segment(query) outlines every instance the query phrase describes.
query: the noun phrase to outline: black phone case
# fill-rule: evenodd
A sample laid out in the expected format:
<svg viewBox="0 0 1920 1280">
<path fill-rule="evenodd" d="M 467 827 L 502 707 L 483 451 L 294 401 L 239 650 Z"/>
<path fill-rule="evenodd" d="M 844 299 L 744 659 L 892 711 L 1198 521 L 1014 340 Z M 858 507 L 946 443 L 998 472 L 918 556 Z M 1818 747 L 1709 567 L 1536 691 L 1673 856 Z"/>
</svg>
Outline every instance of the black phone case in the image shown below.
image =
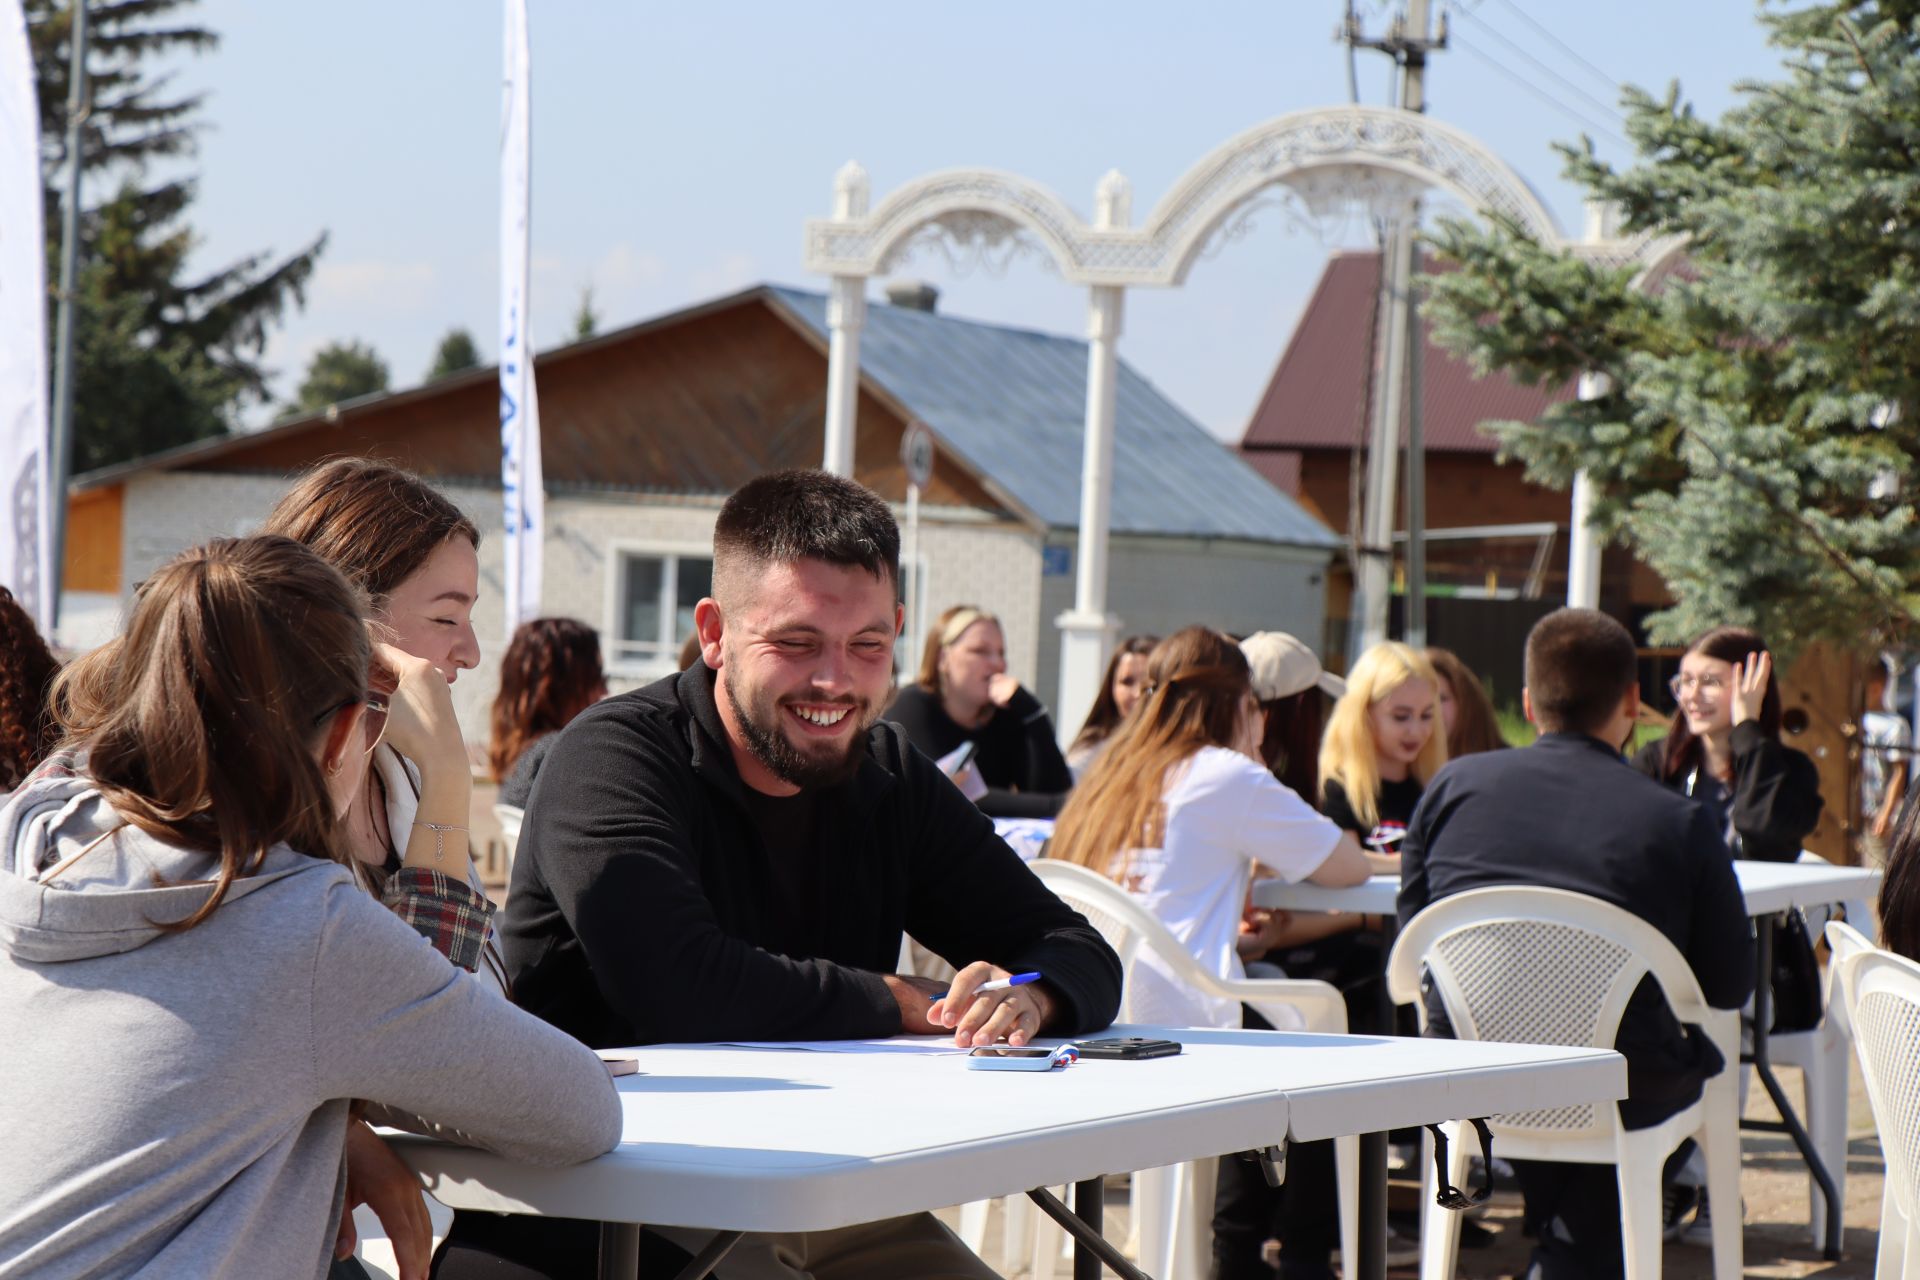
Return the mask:
<svg viewBox="0 0 1920 1280">
<path fill-rule="evenodd" d="M 1177 1055 L 1181 1053 L 1181 1045 L 1174 1041 L 1126 1037 L 1104 1041 L 1098 1040 L 1075 1042 L 1082 1060 L 1143 1060 Z"/>
</svg>

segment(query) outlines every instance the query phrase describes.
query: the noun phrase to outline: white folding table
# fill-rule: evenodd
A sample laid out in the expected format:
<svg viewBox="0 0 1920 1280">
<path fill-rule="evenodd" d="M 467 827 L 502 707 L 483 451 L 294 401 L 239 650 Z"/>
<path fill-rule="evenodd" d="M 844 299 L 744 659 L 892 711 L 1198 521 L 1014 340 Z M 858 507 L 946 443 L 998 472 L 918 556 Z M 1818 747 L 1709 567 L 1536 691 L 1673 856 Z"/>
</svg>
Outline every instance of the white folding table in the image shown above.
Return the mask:
<svg viewBox="0 0 1920 1280">
<path fill-rule="evenodd" d="M 438 1199 L 455 1208 L 601 1220 L 602 1274 L 632 1277 L 640 1223 L 739 1232 L 824 1230 L 1065 1183 L 1075 1183 L 1076 1279 L 1098 1277 L 1102 1263 L 1087 1243 L 1098 1234 L 1102 1176 L 1302 1141 L 1514 1110 L 1616 1099 L 1625 1095 L 1625 1060 L 1601 1050 L 1294 1033 L 1120 1027 L 1106 1032 L 1181 1040 L 1182 1055 L 1140 1062 L 1086 1061 L 1042 1074 L 968 1071 L 964 1055 L 881 1051 L 836 1053 L 700 1045 L 636 1048 L 641 1074 L 618 1080 L 626 1122 L 620 1147 L 595 1160 L 565 1169 L 543 1169 L 414 1135 L 393 1135 L 394 1146 Z M 1362 1237 L 1362 1277 L 1384 1274 L 1384 1217 Z"/>
<path fill-rule="evenodd" d="M 1754 1050 L 1747 1056 L 1782 1118 L 1779 1122 L 1743 1121 L 1743 1127 L 1785 1131 L 1801 1153 L 1826 1205 L 1824 1253 L 1832 1261 L 1841 1257 L 1842 1208 L 1834 1181 L 1774 1073 L 1767 1046 L 1772 1014 L 1771 972 L 1776 932 L 1790 910 L 1839 902 L 1864 901 L 1876 895 L 1882 874 L 1877 870 L 1818 862 L 1784 863 L 1738 860 L 1733 863 L 1747 912 L 1757 925 Z M 1339 889 L 1267 879 L 1253 885 L 1252 901 L 1260 907 L 1300 910 L 1339 910 L 1378 914 L 1394 919 L 1400 882 L 1398 875 L 1376 875 L 1359 885 Z"/>
</svg>

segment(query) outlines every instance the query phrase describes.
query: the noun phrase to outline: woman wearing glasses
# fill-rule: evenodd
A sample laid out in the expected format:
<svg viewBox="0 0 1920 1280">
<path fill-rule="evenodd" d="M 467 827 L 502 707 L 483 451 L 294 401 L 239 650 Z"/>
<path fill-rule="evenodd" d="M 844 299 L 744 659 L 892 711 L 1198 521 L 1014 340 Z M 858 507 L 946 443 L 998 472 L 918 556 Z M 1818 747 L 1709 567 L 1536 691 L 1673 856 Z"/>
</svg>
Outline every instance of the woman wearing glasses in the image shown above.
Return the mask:
<svg viewBox="0 0 1920 1280">
<path fill-rule="evenodd" d="M 354 1099 L 385 1106 L 521 1160 L 557 1164 L 594 1157 L 618 1140 L 620 1101 L 595 1054 L 457 972 L 353 882 L 342 820 L 360 794 L 379 727 L 369 701 L 370 646 L 360 595 L 314 553 L 282 537 L 216 541 L 175 558 L 140 586 L 124 635 L 73 663 L 55 685 L 63 745 L 0 807 L 0 1025 L 20 1029 L 0 1056 L 0 1252 L 9 1272 L 47 1277 L 319 1275 L 338 1244 L 339 1207 L 362 1174 L 351 1154 Z M 424 1251 L 414 1251 L 402 1274 L 424 1275 Z"/>
<path fill-rule="evenodd" d="M 1690 644 L 1670 685 L 1677 706 L 1667 736 L 1644 746 L 1632 759 L 1638 770 L 1692 796 L 1709 808 L 1736 858 L 1771 861 L 1795 861 L 1823 808 L 1817 769 L 1808 756 L 1780 742 L 1781 702 L 1768 649 L 1759 634 L 1743 628 L 1722 626 L 1706 633 Z"/>
</svg>

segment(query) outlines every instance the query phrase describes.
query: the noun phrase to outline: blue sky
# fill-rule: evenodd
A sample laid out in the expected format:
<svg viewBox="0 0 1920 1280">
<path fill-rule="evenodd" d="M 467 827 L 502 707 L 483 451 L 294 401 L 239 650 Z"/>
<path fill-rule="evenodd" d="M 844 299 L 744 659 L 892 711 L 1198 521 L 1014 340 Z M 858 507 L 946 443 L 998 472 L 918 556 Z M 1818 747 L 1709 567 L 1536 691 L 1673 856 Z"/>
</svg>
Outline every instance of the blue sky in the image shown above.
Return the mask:
<svg viewBox="0 0 1920 1280">
<path fill-rule="evenodd" d="M 1341 0 L 980 4 L 533 2 L 534 336 L 549 347 L 562 339 L 582 288 L 591 285 L 606 329 L 765 280 L 822 288 L 802 267 L 802 221 L 830 212 L 832 175 L 850 157 L 869 169 L 876 199 L 920 174 L 955 166 L 1000 167 L 1045 184 L 1087 215 L 1096 181 L 1113 167 L 1132 179 L 1137 219 L 1203 154 L 1237 132 L 1286 112 L 1347 101 L 1346 54 L 1332 39 Z M 267 352 L 287 396 L 312 350 L 333 338 L 369 341 L 389 361 L 397 388 L 417 382 L 447 329 L 466 325 L 489 357 L 494 349 L 501 7 L 496 0 L 330 0 L 326 5 L 207 0 L 198 15 L 224 37 L 218 51 L 182 63 L 180 85 L 209 92 L 199 169 L 198 264 L 210 267 L 255 250 L 291 251 L 325 228 L 332 236 L 303 313 L 292 315 Z M 1676 78 L 1701 111 L 1715 115 L 1733 101 L 1732 83 L 1776 68 L 1748 0 L 1460 0 L 1451 23 L 1457 47 L 1436 56 L 1429 77 L 1430 112 L 1484 140 L 1539 189 L 1566 229 L 1580 228 L 1579 193 L 1563 181 L 1550 144 L 1584 128 L 1540 97 L 1542 93 L 1619 132 L 1593 98 L 1613 102 L 1612 79 L 1660 89 Z M 1359 228 L 1318 234 L 1269 209 L 1248 235 L 1197 266 L 1184 290 L 1131 290 L 1121 354 L 1217 435 L 1237 438 L 1332 246 L 1358 242 Z M 1085 294 L 1028 261 L 999 274 L 957 274 L 936 255 L 921 254 L 906 272 L 940 284 L 948 313 L 1072 334 L 1084 332 Z M 1388 60 L 1360 55 L 1360 100 L 1385 102 Z M 1359 13 L 1378 31 L 1389 6 L 1360 0 Z M 1539 30 L 1543 28 L 1606 74 L 1603 80 Z M 1623 156 L 1623 143 L 1597 136 L 1603 155 Z"/>
</svg>

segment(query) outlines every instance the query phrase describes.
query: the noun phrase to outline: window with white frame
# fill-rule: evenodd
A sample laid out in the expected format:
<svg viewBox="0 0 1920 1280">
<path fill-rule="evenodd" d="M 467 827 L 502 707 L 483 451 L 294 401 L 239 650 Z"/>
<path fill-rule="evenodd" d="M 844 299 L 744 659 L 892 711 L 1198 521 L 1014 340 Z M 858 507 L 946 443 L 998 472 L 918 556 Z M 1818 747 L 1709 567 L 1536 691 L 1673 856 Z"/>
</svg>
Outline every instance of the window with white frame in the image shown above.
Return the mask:
<svg viewBox="0 0 1920 1280">
<path fill-rule="evenodd" d="M 712 556 L 640 549 L 619 549 L 615 555 L 609 662 L 612 666 L 669 672 L 675 668 L 680 648 L 694 628 L 694 608 L 702 598 L 711 594 Z"/>
</svg>

